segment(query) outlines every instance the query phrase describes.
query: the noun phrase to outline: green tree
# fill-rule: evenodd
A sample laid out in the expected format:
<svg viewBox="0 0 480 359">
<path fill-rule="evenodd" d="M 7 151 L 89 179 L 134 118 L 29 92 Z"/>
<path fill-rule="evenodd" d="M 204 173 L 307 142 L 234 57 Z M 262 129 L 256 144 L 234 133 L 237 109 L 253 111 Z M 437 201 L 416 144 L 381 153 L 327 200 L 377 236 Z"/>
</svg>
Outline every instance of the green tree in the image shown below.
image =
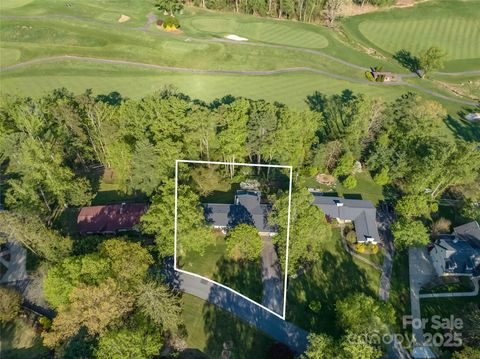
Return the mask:
<svg viewBox="0 0 480 359">
<path fill-rule="evenodd" d="M 354 158 L 352 152 L 348 151 L 347 150 L 340 158 L 333 172 L 333 173 L 336 177 L 341 176 L 347 176 L 351 174 L 353 169 Z"/>
<path fill-rule="evenodd" d="M 55 265 L 49 269 L 43 283 L 45 300 L 56 309 L 62 304 L 66 304 L 70 301 L 68 299 L 74 288 L 81 284 L 98 285 L 110 276 L 111 272 L 109 259 L 102 257 L 99 254 L 95 253 L 86 255 L 82 257 L 71 257 L 66 259 L 61 263 Z"/>
<path fill-rule="evenodd" d="M 288 270 L 289 274 L 293 274 L 304 265 L 314 263 L 319 259 L 322 249 L 322 244 L 328 241 L 331 237 L 331 229 L 326 220 L 325 215 L 318 207 L 312 205 L 313 199 L 313 195 L 303 188 L 297 189 L 292 193 L 291 207 L 289 262 L 289 266 Z M 288 194 L 283 194 L 275 203 L 269 221 L 273 224 L 278 225 L 278 234 L 274 237 L 274 241 L 278 244 L 278 249 L 282 264 L 284 263 L 286 250 L 286 245 L 288 201 Z"/>
<path fill-rule="evenodd" d="M 396 222 L 392 224 L 391 228 L 394 239 L 394 243 L 397 248 L 402 249 L 406 249 L 409 247 L 417 247 L 426 245 L 430 242 L 428 231 L 424 224 L 421 221 L 411 220 L 401 217 Z"/>
<path fill-rule="evenodd" d="M 395 207 L 397 214 L 406 218 L 410 219 L 423 216 L 427 218 L 430 214 L 430 207 L 427 201 L 427 197 L 423 195 L 405 195 L 399 199 Z"/>
<path fill-rule="evenodd" d="M 148 321 L 137 316 L 130 325 L 117 329 L 110 330 L 100 337 L 98 342 L 98 346 L 95 351 L 95 356 L 100 359 L 118 359 L 131 358 L 146 359 L 154 357 L 159 354 L 163 344 L 163 339 L 162 334 L 158 328 L 148 323 Z"/>
<path fill-rule="evenodd" d="M 343 339 L 341 343 L 342 355 L 342 359 L 376 359 L 381 357 L 382 353 L 380 349 L 370 344 L 363 335 L 358 334 L 348 333 Z"/>
<path fill-rule="evenodd" d="M 112 239 L 102 243 L 100 246 L 100 253 L 110 260 L 112 277 L 116 280 L 120 287 L 130 290 L 135 289 L 145 280 L 149 266 L 153 264 L 153 259 L 148 250 L 142 247 L 139 243 L 135 243 L 119 239 Z"/>
<path fill-rule="evenodd" d="M 301 355 L 300 359 L 333 359 L 338 358 L 338 352 L 335 346 L 334 340 L 326 334 L 319 334 L 311 333 L 308 337 L 308 347 L 306 351 Z"/>
<path fill-rule="evenodd" d="M 178 189 L 177 222 L 177 242 L 179 254 L 184 254 L 188 251 L 193 251 L 203 256 L 206 247 L 214 242 L 215 238 L 211 229 L 206 225 L 203 211 L 200 207 L 200 198 L 186 185 L 179 185 Z M 148 211 L 142 218 L 142 231 L 147 234 L 155 235 L 156 244 L 162 256 L 173 255 L 173 251 L 175 200 L 175 185 L 173 181 L 169 181 L 159 189 L 159 193 L 153 196 L 151 205 Z"/>
<path fill-rule="evenodd" d="M 46 332 L 42 333 L 44 345 L 52 348 L 71 338 L 76 335 L 82 326 L 85 326 L 90 335 L 102 334 L 106 332 L 107 327 L 121 323 L 122 318 L 133 309 L 134 300 L 130 295 L 125 292 L 121 292 L 117 284 L 113 280 L 109 279 L 97 287 L 95 286 L 81 286 L 73 290 L 69 298 L 70 303 L 59 307 L 50 332 Z"/>
<path fill-rule="evenodd" d="M 349 175 L 342 183 L 344 187 L 348 189 L 352 189 L 356 187 L 357 185 L 357 181 L 354 175 Z"/>
<path fill-rule="evenodd" d="M 174 14 L 179 12 L 183 9 L 184 5 L 184 1 L 182 0 L 155 0 L 155 7 L 162 11 L 168 11 L 170 14 L 170 16 L 174 16 Z"/>
<path fill-rule="evenodd" d="M 72 242 L 70 238 L 61 236 L 59 233 L 45 226 L 39 218 L 29 214 L 12 211 L 0 211 L 0 228 L 2 228 L 3 236 L 12 241 L 17 241 L 33 252 L 51 262 L 59 262 L 70 254 L 72 247 Z"/>
<path fill-rule="evenodd" d="M 230 229 L 226 238 L 227 252 L 229 257 L 236 260 L 256 260 L 260 258 L 263 242 L 256 227 L 246 224 L 240 224 Z"/>
<path fill-rule="evenodd" d="M 480 356 L 480 349 L 478 348 L 465 346 L 462 350 L 458 351 L 455 351 L 452 356 L 452 359 L 466 359 L 479 358 Z"/>
<path fill-rule="evenodd" d="M 347 332 L 358 334 L 371 334 L 376 333 L 381 334 L 385 334 L 389 332 L 389 327 L 395 320 L 395 313 L 393 307 L 389 303 L 378 300 L 363 293 L 354 293 L 343 299 L 337 301 L 335 305 L 335 310 L 337 317 L 337 324 Z"/>
<path fill-rule="evenodd" d="M 181 310 L 179 303 L 178 297 L 172 294 L 172 292 L 165 286 L 153 281 L 148 281 L 139 286 L 137 300 L 137 305 L 142 313 L 153 321 L 157 326 L 162 327 L 164 331 L 175 332 L 181 322 L 180 316 Z"/>
<path fill-rule="evenodd" d="M 195 183 L 197 188 L 199 192 L 202 196 L 207 196 L 216 190 L 219 190 L 222 184 L 222 178 L 217 172 L 214 167 L 199 167 L 192 170 L 192 178 Z"/>
<path fill-rule="evenodd" d="M 383 186 L 391 182 L 390 181 L 390 180 L 388 167 L 382 167 L 379 172 L 375 175 L 373 179 L 376 184 Z"/>
<path fill-rule="evenodd" d="M 7 322 L 12 320 L 16 318 L 20 314 L 21 306 L 21 301 L 22 299 L 20 293 L 15 290 L 11 288 L 4 287 L 0 287 L 0 322 Z"/>
<path fill-rule="evenodd" d="M 423 70 L 424 74 L 423 76 L 429 72 L 438 70 L 443 67 L 443 61 L 446 55 L 439 47 L 435 46 L 431 46 L 431 47 L 425 50 L 421 51 L 419 58 L 419 67 Z"/>
</svg>

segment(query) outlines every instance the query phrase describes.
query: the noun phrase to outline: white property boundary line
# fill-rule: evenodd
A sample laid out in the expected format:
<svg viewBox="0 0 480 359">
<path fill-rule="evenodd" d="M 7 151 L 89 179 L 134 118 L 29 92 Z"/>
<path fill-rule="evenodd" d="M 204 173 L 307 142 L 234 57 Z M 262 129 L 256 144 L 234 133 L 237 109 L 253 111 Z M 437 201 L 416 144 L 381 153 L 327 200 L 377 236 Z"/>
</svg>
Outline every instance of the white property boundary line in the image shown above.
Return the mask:
<svg viewBox="0 0 480 359">
<path fill-rule="evenodd" d="M 174 218 L 174 270 L 183 273 L 188 274 L 207 281 L 230 291 L 282 319 L 285 320 L 286 314 L 287 287 L 288 271 L 289 239 L 290 231 L 290 218 L 292 189 L 292 179 L 293 167 L 285 165 L 255 164 L 228 162 L 203 161 L 199 160 L 176 160 L 175 167 L 175 195 Z M 178 163 L 188 163 L 207 164 L 226 165 L 259 167 L 282 168 L 289 169 L 289 191 L 288 202 L 287 225 L 286 252 L 286 258 L 284 276 L 283 311 L 283 316 L 262 305 L 233 289 L 218 282 L 197 274 L 177 268 L 177 225 L 178 181 Z"/>
</svg>

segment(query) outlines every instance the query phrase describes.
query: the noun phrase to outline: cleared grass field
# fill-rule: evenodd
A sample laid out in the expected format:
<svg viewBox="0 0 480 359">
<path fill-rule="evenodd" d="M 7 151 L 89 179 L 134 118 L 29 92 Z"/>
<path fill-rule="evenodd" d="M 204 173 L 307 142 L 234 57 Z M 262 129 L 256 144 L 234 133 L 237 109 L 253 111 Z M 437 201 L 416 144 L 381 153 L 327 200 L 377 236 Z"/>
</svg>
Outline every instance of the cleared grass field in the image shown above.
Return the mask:
<svg viewBox="0 0 480 359">
<path fill-rule="evenodd" d="M 380 50 L 390 56 L 402 49 L 410 51 L 414 54 L 433 45 L 441 47 L 447 54 L 446 69 L 450 71 L 458 71 L 480 68 L 480 46 L 479 42 L 480 36 L 480 1 L 476 0 L 464 1 L 440 0 L 442 1 L 431 1 L 405 9 L 395 9 L 348 18 L 343 21 L 344 28 L 350 36 L 366 45 Z"/>
</svg>

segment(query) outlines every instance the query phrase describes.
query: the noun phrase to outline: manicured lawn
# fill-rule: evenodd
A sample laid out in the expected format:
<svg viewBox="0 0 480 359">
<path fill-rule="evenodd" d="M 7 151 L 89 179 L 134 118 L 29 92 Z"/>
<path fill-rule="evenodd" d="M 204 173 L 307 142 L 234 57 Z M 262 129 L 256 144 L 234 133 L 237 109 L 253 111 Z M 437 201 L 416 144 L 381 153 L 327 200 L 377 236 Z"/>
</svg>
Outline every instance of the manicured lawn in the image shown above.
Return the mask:
<svg viewBox="0 0 480 359">
<path fill-rule="evenodd" d="M 404 315 L 409 315 L 411 311 L 410 306 L 409 268 L 408 257 L 408 252 L 401 252 L 397 251 L 394 257 L 391 281 L 391 285 L 389 301 L 394 307 L 396 314 L 396 321 L 395 329 L 397 333 L 401 333 L 405 332 L 402 327 L 402 319 Z M 409 326 L 406 330 L 410 330 Z"/>
<path fill-rule="evenodd" d="M 321 259 L 312 269 L 296 279 L 290 279 L 287 295 L 287 320 L 291 321 L 308 331 L 325 332 L 334 335 L 339 334 L 339 330 L 334 326 L 335 320 L 334 306 L 336 301 L 356 292 L 364 292 L 374 297 L 378 296 L 380 272 L 364 263 L 353 258 L 344 250 L 341 243 L 340 232 L 336 228 L 332 240 L 325 244 L 324 250 L 320 253 Z M 319 301 L 322 307 L 319 311 L 309 308 L 309 303 Z"/>
<path fill-rule="evenodd" d="M 389 56 L 404 48 L 414 54 L 433 45 L 439 46 L 447 52 L 446 70 L 453 71 L 461 71 L 469 69 L 478 69 L 480 64 L 480 47 L 475 45 L 480 37 L 480 27 L 478 21 L 480 14 L 480 5 L 478 1 L 466 1 L 443 0 L 439 1 L 430 1 L 405 9 L 395 9 L 347 18 L 342 22 L 348 35 L 370 47 L 377 48 Z"/>
<path fill-rule="evenodd" d="M 269 348 L 275 341 L 252 326 L 244 322 L 237 317 L 219 308 L 209 304 L 198 298 L 187 294 L 182 294 L 182 316 L 185 326 L 187 347 L 201 350 L 211 358 L 220 358 L 221 352 L 223 348 L 223 343 L 231 341 L 233 345 L 232 352 L 232 358 L 267 358 L 266 354 Z"/>
<path fill-rule="evenodd" d="M 43 347 L 41 338 L 30 325 L 21 318 L 14 319 L 16 320 L 0 324 L 1 359 L 14 359 L 37 358 L 46 358 L 48 353 L 47 348 Z"/>
<path fill-rule="evenodd" d="M 245 295 L 259 303 L 261 303 L 263 295 L 263 287 L 261 275 L 261 266 L 260 261 L 235 261 L 231 260 L 226 257 L 226 246 L 224 237 L 219 235 L 216 244 L 208 247 L 203 257 L 195 253 L 189 253 L 183 258 L 179 258 L 179 264 L 182 269 L 204 276 L 227 286 Z M 181 237 L 178 242 L 181 243 Z"/>
<path fill-rule="evenodd" d="M 374 182 L 367 170 L 363 172 L 355 175 L 357 182 L 357 186 L 352 189 L 345 188 L 339 181 L 332 187 L 319 184 L 313 177 L 303 179 L 303 185 L 307 187 L 318 188 L 326 194 L 348 198 L 353 199 L 359 199 L 370 200 L 376 205 L 382 200 L 384 199 L 383 191 L 383 187 Z"/>
<path fill-rule="evenodd" d="M 420 305 L 421 309 L 421 317 L 431 321 L 432 316 L 437 315 L 442 318 L 449 319 L 452 314 L 455 318 L 465 319 L 468 315 L 468 311 L 466 309 L 471 305 L 476 306 L 480 308 L 480 295 L 475 297 L 432 298 L 421 299 Z M 431 323 L 427 323 L 427 328 L 426 332 L 434 333 L 443 330 L 439 329 L 439 330 L 431 328 Z M 462 329 L 457 332 L 462 332 Z"/>
</svg>

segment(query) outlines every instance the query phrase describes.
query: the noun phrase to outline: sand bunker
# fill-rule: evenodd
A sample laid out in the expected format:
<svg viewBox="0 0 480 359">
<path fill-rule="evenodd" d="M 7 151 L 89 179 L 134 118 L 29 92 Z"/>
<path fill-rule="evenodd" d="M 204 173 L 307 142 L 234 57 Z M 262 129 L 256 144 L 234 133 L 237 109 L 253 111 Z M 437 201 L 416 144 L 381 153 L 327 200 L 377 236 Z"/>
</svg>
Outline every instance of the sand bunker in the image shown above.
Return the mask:
<svg viewBox="0 0 480 359">
<path fill-rule="evenodd" d="M 120 23 L 126 22 L 130 20 L 130 17 L 126 15 L 124 15 L 122 14 L 120 18 L 118 20 L 119 24 Z"/>
<path fill-rule="evenodd" d="M 233 34 L 225 36 L 225 38 L 230 40 L 237 41 L 248 41 L 248 39 L 243 37 L 238 36 Z"/>
</svg>

